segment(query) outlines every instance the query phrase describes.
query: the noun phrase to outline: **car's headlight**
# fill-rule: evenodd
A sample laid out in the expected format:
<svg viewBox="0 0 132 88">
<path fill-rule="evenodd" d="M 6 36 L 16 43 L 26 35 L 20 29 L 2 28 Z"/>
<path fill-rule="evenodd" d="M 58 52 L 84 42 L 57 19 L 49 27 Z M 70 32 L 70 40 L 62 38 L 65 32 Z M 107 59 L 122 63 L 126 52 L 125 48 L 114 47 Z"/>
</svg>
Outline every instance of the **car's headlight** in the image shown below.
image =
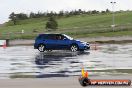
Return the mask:
<svg viewBox="0 0 132 88">
<path fill-rule="evenodd" d="M 90 45 L 88 42 L 85 44 Z"/>
<path fill-rule="evenodd" d="M 90 44 L 89 43 L 85 44 L 89 47 L 90 47 Z"/>
</svg>

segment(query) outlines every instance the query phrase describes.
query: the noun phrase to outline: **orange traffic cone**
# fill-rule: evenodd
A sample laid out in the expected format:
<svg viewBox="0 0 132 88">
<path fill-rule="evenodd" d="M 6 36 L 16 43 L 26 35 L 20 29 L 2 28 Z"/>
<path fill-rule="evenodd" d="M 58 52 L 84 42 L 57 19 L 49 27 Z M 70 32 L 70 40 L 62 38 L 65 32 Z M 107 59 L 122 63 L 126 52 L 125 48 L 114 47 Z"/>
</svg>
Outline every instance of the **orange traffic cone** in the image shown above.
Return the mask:
<svg viewBox="0 0 132 88">
<path fill-rule="evenodd" d="M 2 47 L 3 47 L 5 50 L 7 46 L 6 45 L 6 41 Z"/>
<path fill-rule="evenodd" d="M 85 77 L 88 78 L 88 71 L 85 72 Z"/>
<path fill-rule="evenodd" d="M 88 78 L 88 71 L 86 71 L 85 73 L 84 68 L 82 64 L 82 71 L 81 69 L 82 77 Z"/>
</svg>

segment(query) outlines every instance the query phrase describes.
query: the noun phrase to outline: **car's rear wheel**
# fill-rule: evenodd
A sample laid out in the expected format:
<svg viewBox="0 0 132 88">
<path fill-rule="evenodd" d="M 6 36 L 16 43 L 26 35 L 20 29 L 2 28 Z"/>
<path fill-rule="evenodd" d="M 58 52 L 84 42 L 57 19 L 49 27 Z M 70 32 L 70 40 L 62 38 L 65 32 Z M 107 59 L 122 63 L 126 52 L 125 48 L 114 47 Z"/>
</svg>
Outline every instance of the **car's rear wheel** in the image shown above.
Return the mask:
<svg viewBox="0 0 132 88">
<path fill-rule="evenodd" d="M 40 44 L 38 47 L 38 49 L 40 52 L 44 52 L 45 50 L 45 45 L 44 44 Z"/>
<path fill-rule="evenodd" d="M 78 46 L 76 44 L 72 44 L 74 45 L 71 45 L 70 49 L 73 53 L 74 52 L 78 51 Z"/>
</svg>

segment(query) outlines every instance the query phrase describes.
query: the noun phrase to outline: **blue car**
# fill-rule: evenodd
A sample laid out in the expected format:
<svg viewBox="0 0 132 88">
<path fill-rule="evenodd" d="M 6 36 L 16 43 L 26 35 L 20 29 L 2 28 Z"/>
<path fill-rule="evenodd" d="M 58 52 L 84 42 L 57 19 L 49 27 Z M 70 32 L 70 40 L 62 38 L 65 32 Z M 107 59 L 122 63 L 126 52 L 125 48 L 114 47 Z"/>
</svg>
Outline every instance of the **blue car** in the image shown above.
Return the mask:
<svg viewBox="0 0 132 88">
<path fill-rule="evenodd" d="M 39 34 L 36 38 L 34 46 L 34 49 L 38 49 L 40 52 L 44 52 L 46 49 L 46 51 L 59 50 L 71 50 L 73 52 L 80 51 L 89 50 L 90 48 L 90 47 L 89 43 L 80 41 L 81 40 L 75 40 L 69 36 L 65 34 Z"/>
</svg>

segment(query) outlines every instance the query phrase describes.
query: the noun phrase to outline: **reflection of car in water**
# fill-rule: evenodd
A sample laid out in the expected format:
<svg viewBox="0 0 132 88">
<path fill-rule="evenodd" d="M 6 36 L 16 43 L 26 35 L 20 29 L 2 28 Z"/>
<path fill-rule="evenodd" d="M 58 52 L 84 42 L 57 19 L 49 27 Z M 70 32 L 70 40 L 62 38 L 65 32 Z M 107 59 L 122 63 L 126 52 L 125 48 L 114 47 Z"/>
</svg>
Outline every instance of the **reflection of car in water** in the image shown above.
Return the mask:
<svg viewBox="0 0 132 88">
<path fill-rule="evenodd" d="M 77 57 L 80 56 L 84 55 L 88 55 L 91 53 L 89 52 L 74 52 L 70 53 L 72 52 L 68 52 L 56 51 L 58 52 L 55 51 L 50 53 L 46 52 L 46 53 L 41 52 L 37 55 L 36 55 L 35 59 L 35 63 L 38 65 L 49 65 L 52 63 L 50 62 L 55 62 L 59 61 L 59 62 L 66 58 L 67 56 L 67 60 L 72 59 L 72 62 L 70 63 L 76 62 Z M 54 64 L 55 66 L 55 63 Z"/>
<path fill-rule="evenodd" d="M 79 51 L 89 50 L 90 48 L 90 47 L 89 43 L 80 41 L 81 40 L 75 40 L 72 38 L 64 34 L 42 34 L 38 35 L 35 41 L 34 48 L 39 50 L 40 52 L 44 52 L 45 50 L 49 51 L 56 50 L 71 50 L 72 52 Z"/>
<path fill-rule="evenodd" d="M 80 61 L 79 58 L 83 56 L 83 55 L 86 56 L 90 54 L 90 52 L 72 52 L 57 50 L 58 51 L 48 52 L 40 52 L 37 54 L 36 55 L 34 59 L 34 62 L 37 68 L 38 68 L 36 72 L 36 73 L 40 74 L 36 77 L 38 78 L 53 77 L 66 77 L 72 75 L 72 77 L 74 72 L 76 73 L 80 72 L 80 65 L 78 65 L 82 63 L 81 59 Z M 74 70 L 69 70 L 72 69 Z"/>
</svg>

